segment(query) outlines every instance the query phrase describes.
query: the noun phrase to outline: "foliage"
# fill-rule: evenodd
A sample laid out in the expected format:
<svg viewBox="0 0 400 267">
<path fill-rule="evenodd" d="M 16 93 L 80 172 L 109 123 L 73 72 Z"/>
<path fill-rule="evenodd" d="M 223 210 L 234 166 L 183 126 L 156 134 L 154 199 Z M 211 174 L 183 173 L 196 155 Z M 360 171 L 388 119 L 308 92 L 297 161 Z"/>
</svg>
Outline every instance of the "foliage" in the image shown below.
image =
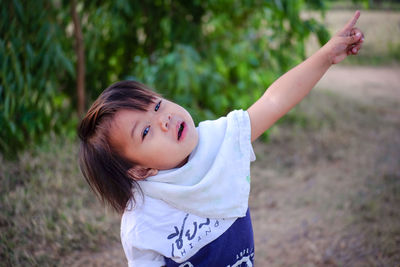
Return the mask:
<svg viewBox="0 0 400 267">
<path fill-rule="evenodd" d="M 67 78 L 72 79 L 73 71 L 73 65 L 63 47 L 63 42 L 65 38 L 63 30 L 54 20 L 58 13 L 58 9 L 47 1 L 23 1 L 15 0 L 2 5 L 0 23 L 0 111 L 0 150 L 6 155 L 12 155 L 17 151 L 33 142 L 43 141 L 43 135 L 51 130 L 60 131 L 71 112 L 69 97 L 62 92 L 62 80 Z"/>
<path fill-rule="evenodd" d="M 325 43 L 329 37 L 328 32 L 314 19 L 301 19 L 300 13 L 307 5 L 302 1 L 277 1 L 271 2 L 243 1 L 239 6 L 226 4 L 221 2 L 210 2 L 203 18 L 201 33 L 196 39 L 196 44 L 182 42 L 174 44 L 169 50 L 158 51 L 149 57 L 137 55 L 134 60 L 135 64 L 132 76 L 137 79 L 151 85 L 167 97 L 176 101 L 190 110 L 196 121 L 223 115 L 233 109 L 249 107 L 277 77 L 304 58 L 304 42 L 311 32 L 316 34 L 321 44 Z M 324 8 L 323 1 L 309 1 L 313 7 Z"/>
<path fill-rule="evenodd" d="M 79 1 L 77 6 L 81 21 L 85 45 L 86 65 L 87 104 L 91 103 L 109 84 L 121 79 L 136 79 L 148 84 L 165 96 L 181 104 L 190 110 L 196 121 L 224 115 L 230 110 L 249 107 L 277 77 L 305 57 L 304 42 L 311 33 L 315 33 L 322 44 L 330 37 L 325 28 L 314 19 L 301 19 L 300 12 L 307 7 L 325 11 L 324 0 L 227 1 L 166 1 L 158 0 L 126 1 L 99 1 Z M 41 141 L 48 131 L 70 132 L 75 130 L 77 119 L 73 112 L 76 100 L 73 64 L 76 60 L 73 44 L 73 25 L 69 16 L 70 2 L 65 0 L 39 1 L 16 0 L 6 4 L 8 8 L 2 9 L 0 49 L 1 61 L 1 79 L 0 92 L 1 122 L 0 150 L 6 155 L 12 154 L 31 143 Z"/>
</svg>

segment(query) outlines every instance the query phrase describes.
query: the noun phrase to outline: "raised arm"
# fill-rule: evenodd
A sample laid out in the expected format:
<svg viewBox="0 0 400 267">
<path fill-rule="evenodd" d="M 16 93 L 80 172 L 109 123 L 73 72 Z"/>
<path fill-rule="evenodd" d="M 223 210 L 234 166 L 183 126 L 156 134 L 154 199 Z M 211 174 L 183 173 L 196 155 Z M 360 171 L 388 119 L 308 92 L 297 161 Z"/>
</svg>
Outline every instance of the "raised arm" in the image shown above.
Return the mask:
<svg viewBox="0 0 400 267">
<path fill-rule="evenodd" d="M 352 19 L 347 23 L 345 27 L 332 37 L 328 43 L 327 43 L 314 54 L 303 62 L 286 73 L 274 82 L 266 91 L 263 96 L 252 105 L 248 110 L 251 122 L 251 140 L 253 141 L 269 128 L 280 118 L 284 115 L 306 96 L 329 68 L 333 64 L 338 63 L 351 54 L 357 54 L 364 39 L 362 33 L 354 27 L 360 15 L 359 11 L 356 12 Z"/>
</svg>

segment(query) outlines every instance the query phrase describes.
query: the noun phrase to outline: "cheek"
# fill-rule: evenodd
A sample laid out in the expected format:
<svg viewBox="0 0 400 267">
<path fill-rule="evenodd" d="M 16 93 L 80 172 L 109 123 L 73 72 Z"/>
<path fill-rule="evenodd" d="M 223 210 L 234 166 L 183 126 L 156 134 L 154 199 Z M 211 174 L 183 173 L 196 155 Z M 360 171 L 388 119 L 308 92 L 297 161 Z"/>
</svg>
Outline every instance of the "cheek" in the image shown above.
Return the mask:
<svg viewBox="0 0 400 267">
<path fill-rule="evenodd" d="M 134 154 L 136 158 L 138 163 L 144 165 L 152 167 L 151 166 L 151 165 L 161 161 L 166 157 L 170 156 L 169 151 L 167 146 L 160 144 L 161 145 L 151 144 L 146 144 L 148 145 L 144 145 L 139 148 L 135 150 Z"/>
<path fill-rule="evenodd" d="M 140 163 L 139 158 L 140 160 L 140 152 L 139 152 L 133 148 L 129 147 L 125 147 L 125 157 L 129 160 L 136 163 Z"/>
<path fill-rule="evenodd" d="M 198 142 L 198 134 L 196 130 L 197 129 L 194 129 L 194 133 L 195 134 L 191 135 L 191 139 L 190 141 L 192 149 L 193 149 L 197 146 Z"/>
</svg>

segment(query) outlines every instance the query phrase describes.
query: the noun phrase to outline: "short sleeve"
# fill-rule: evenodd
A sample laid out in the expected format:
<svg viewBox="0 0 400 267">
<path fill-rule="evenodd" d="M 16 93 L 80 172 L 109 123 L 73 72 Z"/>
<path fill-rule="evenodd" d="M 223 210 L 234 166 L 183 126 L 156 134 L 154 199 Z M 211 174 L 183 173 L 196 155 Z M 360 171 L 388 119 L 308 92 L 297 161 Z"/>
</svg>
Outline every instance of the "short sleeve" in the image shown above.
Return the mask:
<svg viewBox="0 0 400 267">
<path fill-rule="evenodd" d="M 243 154 L 248 156 L 248 160 L 251 162 L 255 161 L 256 157 L 252 146 L 251 139 L 251 124 L 249 115 L 247 111 L 240 110 L 236 110 L 231 112 L 227 115 L 228 121 L 228 123 L 234 121 L 234 124 L 237 125 L 239 132 L 239 139 L 240 149 Z"/>
</svg>

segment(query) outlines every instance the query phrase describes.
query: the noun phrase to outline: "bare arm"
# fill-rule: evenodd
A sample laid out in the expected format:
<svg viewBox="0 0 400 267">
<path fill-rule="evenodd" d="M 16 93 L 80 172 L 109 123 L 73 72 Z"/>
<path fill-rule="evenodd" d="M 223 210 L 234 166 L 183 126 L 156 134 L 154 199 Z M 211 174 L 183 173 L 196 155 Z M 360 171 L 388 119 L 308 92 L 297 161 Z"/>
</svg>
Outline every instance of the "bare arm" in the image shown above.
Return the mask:
<svg viewBox="0 0 400 267">
<path fill-rule="evenodd" d="M 309 58 L 283 75 L 271 85 L 261 98 L 254 103 L 248 110 L 251 122 L 251 140 L 253 141 L 257 138 L 305 97 L 326 72 L 332 64 L 340 63 L 347 55 L 356 54 L 361 47 L 363 40 L 362 33 L 354 27 L 360 15 L 358 10 L 354 16 L 341 31 L 340 31 L 325 45 Z"/>
</svg>

